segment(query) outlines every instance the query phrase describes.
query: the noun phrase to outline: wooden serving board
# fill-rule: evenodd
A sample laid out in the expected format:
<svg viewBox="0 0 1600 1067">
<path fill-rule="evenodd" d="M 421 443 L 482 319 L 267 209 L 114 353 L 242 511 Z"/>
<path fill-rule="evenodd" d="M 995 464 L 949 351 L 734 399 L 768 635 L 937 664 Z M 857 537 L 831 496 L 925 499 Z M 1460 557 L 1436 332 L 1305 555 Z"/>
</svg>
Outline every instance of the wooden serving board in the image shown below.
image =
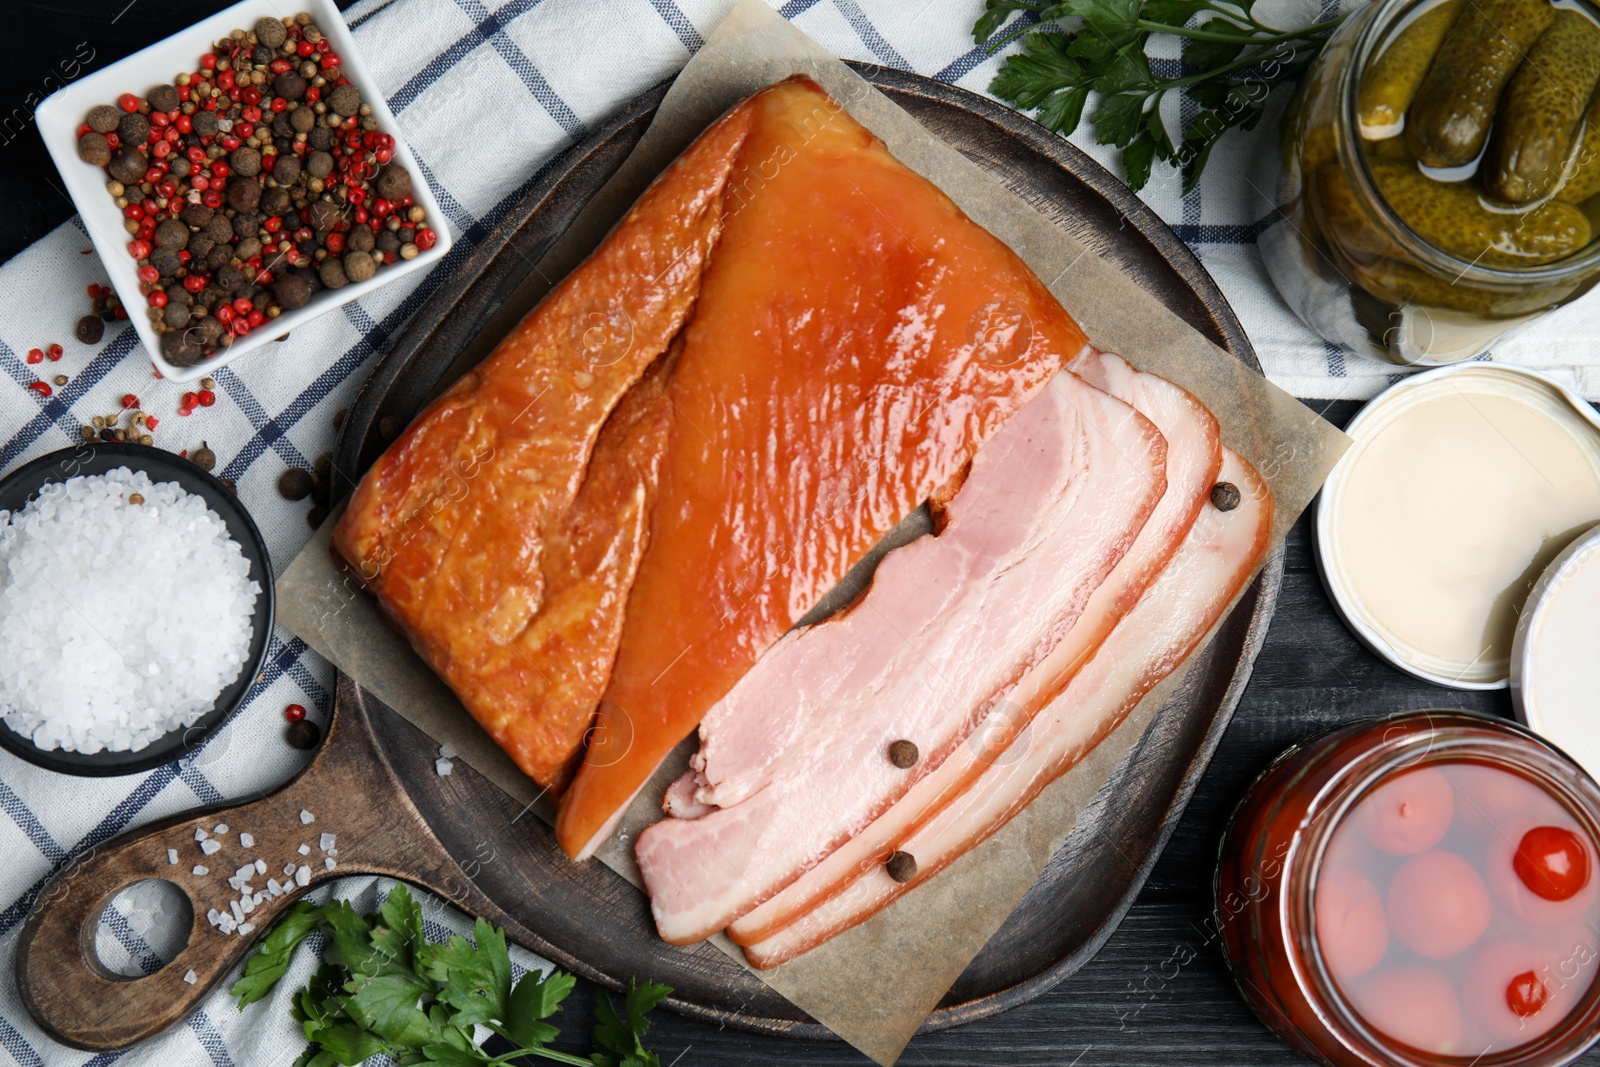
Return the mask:
<svg viewBox="0 0 1600 1067">
<path fill-rule="evenodd" d="M 600 863 L 571 864 L 544 823 L 459 760 L 448 779 L 435 774 L 435 743 L 405 720 L 341 676 L 333 721 L 317 758 L 280 792 L 245 805 L 163 820 L 111 842 L 61 873 L 43 893 L 20 936 L 16 976 L 25 1004 L 44 1028 L 68 1045 L 117 1049 L 181 1021 L 245 954 L 251 938 L 221 934 L 204 920 L 208 908 L 227 908 L 226 875 L 257 854 L 275 875 L 299 843 L 337 834 L 338 868 L 329 871 L 313 846 L 311 886 L 351 873 L 382 873 L 418 884 L 506 928 L 510 938 L 572 971 L 616 989 L 637 974 L 674 987 L 668 1006 L 696 1018 L 767 1034 L 825 1040 L 833 1035 L 709 944 L 677 949 L 658 940 L 643 895 Z M 956 983 L 922 1029 L 937 1030 L 984 1018 L 1035 997 L 1083 965 L 1108 938 L 1142 886 L 1226 727 L 1266 632 L 1284 570 L 1280 547 L 1195 663 L 1185 680 L 1011 917 Z M 550 285 L 533 267 L 633 149 L 665 92 L 665 85 L 636 101 L 556 163 L 429 299 L 379 363 L 345 420 L 334 464 L 340 497 L 430 396 L 484 356 Z M 1065 141 L 988 99 L 921 77 L 866 64 L 854 68 L 937 135 L 989 171 L 1253 370 L 1260 366 L 1224 297 L 1187 247 L 1117 179 Z M 187 946 L 163 969 L 140 980 L 111 975 L 96 959 L 93 946 L 96 917 L 119 889 L 145 878 L 173 879 L 189 895 L 196 917 Z M 248 857 L 233 843 L 206 863 L 219 873 L 205 880 L 187 875 L 200 856 L 193 833 L 221 821 L 256 836 Z M 250 917 L 262 933 L 298 891 L 259 905 Z M 183 863 L 168 865 L 168 847 L 177 848 Z M 302 826 L 300 811 L 314 812 L 316 823 Z"/>
</svg>

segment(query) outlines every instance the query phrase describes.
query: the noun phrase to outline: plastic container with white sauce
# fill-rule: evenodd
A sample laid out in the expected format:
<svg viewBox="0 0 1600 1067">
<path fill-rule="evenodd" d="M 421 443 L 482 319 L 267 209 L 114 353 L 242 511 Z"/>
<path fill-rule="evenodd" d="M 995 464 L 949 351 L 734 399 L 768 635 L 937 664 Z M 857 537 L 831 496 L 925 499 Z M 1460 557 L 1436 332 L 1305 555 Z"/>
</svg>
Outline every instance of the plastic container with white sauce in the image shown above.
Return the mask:
<svg viewBox="0 0 1600 1067">
<path fill-rule="evenodd" d="M 1473 361 L 1418 374 L 1390 388 L 1366 406 L 1346 429 L 1355 442 L 1331 473 L 1319 498 L 1315 524 L 1319 566 L 1333 603 L 1353 632 L 1379 655 L 1401 669 L 1434 683 L 1463 690 L 1505 688 L 1513 676 L 1513 637 L 1529 590 L 1557 557 L 1600 520 L 1600 417 L 1585 400 L 1540 373 L 1498 364 Z M 1562 623 L 1540 629 L 1531 646 L 1554 660 L 1567 660 L 1586 645 L 1583 668 L 1593 674 L 1589 694 L 1600 686 L 1600 612 L 1591 612 L 1587 637 L 1562 631 Z M 1530 715 L 1529 725 L 1571 750 L 1582 748 L 1562 732 L 1550 732 Z M 1523 695 L 1528 693 L 1527 674 L 1517 672 Z M 1600 767 L 1573 751 L 1593 772 Z M 1600 730 L 1594 754 L 1600 762 Z M 1593 583 L 1600 590 L 1599 563 Z"/>
<path fill-rule="evenodd" d="M 1594 776 L 1600 777 L 1600 531 L 1598 527 L 1571 544 L 1550 563 L 1534 586 L 1519 617 L 1512 646 L 1510 682 L 1516 714 L 1527 726 L 1554 741 Z"/>
</svg>

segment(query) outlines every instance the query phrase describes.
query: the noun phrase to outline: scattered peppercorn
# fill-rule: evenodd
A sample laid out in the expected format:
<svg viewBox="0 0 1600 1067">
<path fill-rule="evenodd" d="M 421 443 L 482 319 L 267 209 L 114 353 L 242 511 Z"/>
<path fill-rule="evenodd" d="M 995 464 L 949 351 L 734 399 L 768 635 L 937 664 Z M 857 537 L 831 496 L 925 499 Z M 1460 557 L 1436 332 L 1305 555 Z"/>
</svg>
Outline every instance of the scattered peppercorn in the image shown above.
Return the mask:
<svg viewBox="0 0 1600 1067">
<path fill-rule="evenodd" d="M 299 501 L 309 496 L 313 487 L 313 478 L 310 472 L 298 467 L 288 467 L 278 479 L 278 490 L 281 496 L 290 501 Z"/>
<path fill-rule="evenodd" d="M 306 716 L 306 710 L 304 706 L 297 703 L 292 703 L 286 706 L 284 713 L 284 717 L 288 722 L 293 723 L 303 720 Z"/>
<path fill-rule="evenodd" d="M 1241 501 L 1241 494 L 1237 486 L 1229 482 L 1220 482 L 1215 484 L 1211 491 L 1210 498 L 1214 507 L 1223 512 L 1228 512 L 1237 508 Z"/>
<path fill-rule="evenodd" d="M 104 324 L 99 316 L 92 314 L 84 316 L 78 320 L 75 329 L 75 336 L 78 341 L 85 344 L 96 344 L 100 342 L 104 333 Z"/>
<path fill-rule="evenodd" d="M 215 452 L 209 448 L 204 441 L 202 446 L 193 453 L 191 460 L 202 469 L 209 472 L 214 469 L 216 462 Z"/>
<path fill-rule="evenodd" d="M 895 851 L 885 862 L 886 873 L 896 882 L 902 884 L 908 882 L 916 876 L 918 868 L 915 858 L 909 853 L 902 851 Z"/>
<path fill-rule="evenodd" d="M 302 750 L 309 750 L 315 748 L 321 740 L 321 732 L 317 724 L 307 719 L 302 719 L 287 726 L 285 730 L 285 739 L 290 746 Z"/>
<path fill-rule="evenodd" d="M 919 758 L 919 751 L 914 742 L 902 739 L 893 742 L 888 749 L 888 755 L 891 762 L 896 768 L 907 769 L 915 765 Z"/>
<path fill-rule="evenodd" d="M 59 387 L 68 384 L 69 379 L 67 375 L 63 374 L 56 374 L 53 380 L 55 385 Z"/>
<path fill-rule="evenodd" d="M 307 521 L 309 526 L 314 530 L 318 530 L 328 515 L 328 509 L 320 505 L 314 505 L 307 513 Z"/>
<path fill-rule="evenodd" d="M 127 500 L 130 505 L 141 505 L 145 502 L 145 498 L 139 493 L 136 492 L 129 495 Z"/>
</svg>

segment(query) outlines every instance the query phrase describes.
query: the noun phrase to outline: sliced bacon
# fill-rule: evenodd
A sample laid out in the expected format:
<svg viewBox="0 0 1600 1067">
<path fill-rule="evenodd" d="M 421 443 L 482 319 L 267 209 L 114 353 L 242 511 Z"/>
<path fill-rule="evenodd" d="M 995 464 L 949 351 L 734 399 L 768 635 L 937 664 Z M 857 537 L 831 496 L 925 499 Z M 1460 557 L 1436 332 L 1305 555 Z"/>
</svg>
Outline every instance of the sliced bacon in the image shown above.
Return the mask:
<svg viewBox="0 0 1600 1067">
<path fill-rule="evenodd" d="M 1179 548 L 1216 481 L 1222 460 L 1218 422 L 1190 393 L 1155 375 L 1136 371 L 1120 357 L 1089 350 L 1069 364 L 1070 370 L 1151 418 L 1166 440 L 1166 494 L 1130 549 L 1092 596 L 1075 626 L 976 732 L 934 771 L 923 778 L 870 825 L 790 885 L 730 926 L 728 933 L 737 944 L 753 944 L 788 925 L 896 849 L 900 839 L 962 793 L 1039 710 L 1057 696 L 1134 605 Z"/>
<path fill-rule="evenodd" d="M 1170 564 L 1057 700 L 1036 718 L 1013 759 L 997 758 L 966 792 L 898 844 L 915 858 L 918 872 L 905 883 L 896 883 L 881 866 L 873 867 L 790 925 L 745 948 L 748 960 L 759 969 L 775 967 L 858 925 L 993 834 L 1110 733 L 1149 690 L 1173 671 L 1200 643 L 1253 572 L 1270 544 L 1273 508 L 1270 490 L 1249 463 L 1225 448 L 1221 477 L 1241 490 L 1240 506 L 1226 513 L 1207 506 Z"/>
<path fill-rule="evenodd" d="M 868 593 L 848 612 L 783 640 L 706 716 L 695 800 L 718 809 L 697 819 L 665 819 L 642 833 L 636 850 L 662 938 L 683 945 L 713 934 L 775 893 L 861 830 L 957 747 L 1010 689 L 1062 642 L 1095 591 L 1132 545 L 1165 492 L 1166 444 L 1155 425 L 1130 407 L 1069 373 L 1061 373 L 975 456 L 969 476 L 948 506 L 945 530 L 893 552 L 880 565 Z M 911 769 L 897 768 L 885 754 L 901 738 L 915 742 L 922 757 Z"/>
</svg>

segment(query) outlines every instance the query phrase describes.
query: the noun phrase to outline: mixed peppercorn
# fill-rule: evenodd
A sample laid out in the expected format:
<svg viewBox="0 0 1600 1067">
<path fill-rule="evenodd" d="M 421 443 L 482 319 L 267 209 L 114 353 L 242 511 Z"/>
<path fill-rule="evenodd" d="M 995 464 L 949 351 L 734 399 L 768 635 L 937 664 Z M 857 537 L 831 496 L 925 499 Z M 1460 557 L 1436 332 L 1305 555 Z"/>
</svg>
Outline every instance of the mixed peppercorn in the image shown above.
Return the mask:
<svg viewBox="0 0 1600 1067">
<path fill-rule="evenodd" d="M 413 203 L 411 175 L 394 158 L 395 145 L 341 69 L 341 59 L 306 13 L 282 20 L 266 17 L 218 42 L 193 71 L 140 97 L 130 92 L 92 109 L 78 131 L 80 158 L 107 171 L 107 187 L 123 214 L 153 329 L 159 334 L 162 356 L 176 366 L 193 366 L 282 313 L 304 307 L 316 292 L 367 280 L 383 265 L 414 257 L 438 241 L 421 207 Z"/>
</svg>

